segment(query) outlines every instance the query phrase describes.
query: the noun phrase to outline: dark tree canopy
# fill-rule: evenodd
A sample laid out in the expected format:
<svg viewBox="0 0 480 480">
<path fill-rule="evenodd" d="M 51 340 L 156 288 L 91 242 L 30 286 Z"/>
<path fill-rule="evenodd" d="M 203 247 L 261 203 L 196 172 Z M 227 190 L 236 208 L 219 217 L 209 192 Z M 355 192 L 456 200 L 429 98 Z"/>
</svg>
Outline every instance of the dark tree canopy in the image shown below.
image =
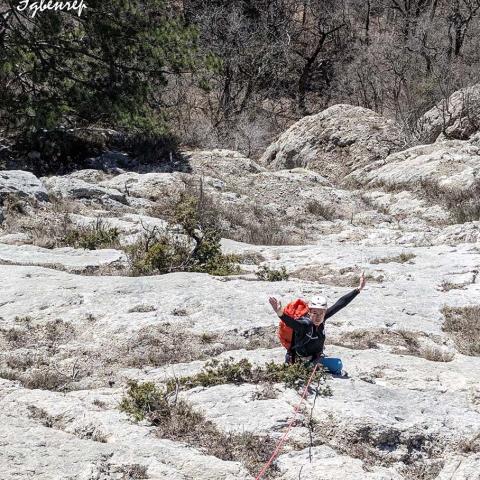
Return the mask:
<svg viewBox="0 0 480 480">
<path fill-rule="evenodd" d="M 32 19 L 26 11 L 16 11 L 17 0 L 1 0 L 0 5 L 0 137 L 47 129 L 93 126 L 110 127 L 127 132 L 174 133 L 183 145 L 204 148 L 232 148 L 253 156 L 259 155 L 276 135 L 302 116 L 317 112 L 336 103 L 347 103 L 367 107 L 399 122 L 414 143 L 416 122 L 425 111 L 460 88 L 480 82 L 480 0 L 137 0 L 87 1 L 88 9 L 79 17 L 73 12 L 40 12 Z"/>
<path fill-rule="evenodd" d="M 0 32 L 0 102 L 2 113 L 2 127 L 9 129 L 47 129 L 63 125 L 67 127 L 83 125 L 114 125 L 120 128 L 162 130 L 166 124 L 162 108 L 161 89 L 166 85 L 166 75 L 178 75 L 193 69 L 196 37 L 195 29 L 186 26 L 171 4 L 163 0 L 88 0 L 88 7 L 79 18 L 74 12 L 43 11 L 32 17 L 27 10 L 17 11 L 18 0 L 2 1 Z"/>
</svg>

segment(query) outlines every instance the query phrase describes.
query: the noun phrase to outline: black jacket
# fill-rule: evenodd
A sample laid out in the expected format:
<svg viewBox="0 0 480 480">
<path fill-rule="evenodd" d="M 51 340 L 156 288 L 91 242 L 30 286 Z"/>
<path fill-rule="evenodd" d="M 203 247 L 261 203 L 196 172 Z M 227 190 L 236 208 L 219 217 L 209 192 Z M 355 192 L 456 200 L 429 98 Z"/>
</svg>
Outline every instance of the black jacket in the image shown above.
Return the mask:
<svg viewBox="0 0 480 480">
<path fill-rule="evenodd" d="M 293 329 L 294 333 L 292 341 L 292 346 L 290 350 L 302 356 L 309 356 L 323 353 L 325 338 L 324 327 L 325 321 L 350 303 L 360 292 L 357 288 L 343 296 L 333 305 L 327 309 L 324 321 L 317 328 L 307 315 L 296 320 L 285 314 L 280 317 L 287 325 Z"/>
</svg>

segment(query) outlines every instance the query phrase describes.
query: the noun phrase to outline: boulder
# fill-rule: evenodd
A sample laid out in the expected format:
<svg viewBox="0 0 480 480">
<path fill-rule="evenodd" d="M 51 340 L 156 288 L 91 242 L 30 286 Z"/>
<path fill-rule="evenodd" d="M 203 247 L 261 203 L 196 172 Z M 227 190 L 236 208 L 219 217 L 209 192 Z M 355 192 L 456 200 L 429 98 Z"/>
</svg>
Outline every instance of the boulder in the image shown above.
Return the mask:
<svg viewBox="0 0 480 480">
<path fill-rule="evenodd" d="M 188 162 L 192 173 L 204 176 L 214 177 L 222 180 L 227 181 L 233 176 L 239 178 L 249 174 L 265 171 L 266 169 L 239 152 L 221 149 L 214 149 L 212 150 L 200 150 L 183 152 L 184 159 Z"/>
<path fill-rule="evenodd" d="M 168 200 L 167 204 L 173 201 L 171 197 L 176 195 L 185 189 L 185 185 L 182 180 L 182 174 L 176 173 L 147 173 L 143 174 L 134 172 L 129 172 L 115 176 L 111 179 L 100 182 L 99 186 L 108 189 L 115 189 L 124 192 L 129 196 L 134 197 L 157 201 Z"/>
<path fill-rule="evenodd" d="M 51 194 L 62 198 L 73 199 L 86 199 L 111 200 L 122 203 L 126 203 L 126 198 L 125 194 L 114 188 L 109 188 L 93 184 L 80 179 L 69 176 L 60 176 L 56 177 L 43 177 L 42 179 Z"/>
<path fill-rule="evenodd" d="M 34 198 L 43 201 L 48 201 L 48 194 L 42 182 L 34 175 L 32 173 L 20 170 L 10 170 L 6 171 L 0 171 L 0 199 L 9 194 L 12 194 L 27 198 Z"/>
<path fill-rule="evenodd" d="M 291 169 L 297 167 L 305 167 L 316 171 L 335 183 L 341 183 L 343 177 L 359 168 L 378 160 L 384 159 L 390 154 L 401 149 L 403 145 L 400 128 L 393 122 L 368 109 L 342 104 L 331 107 L 317 114 L 303 118 L 293 125 L 280 136 L 278 140 L 269 146 L 259 161 L 273 169 Z"/>
<path fill-rule="evenodd" d="M 419 135 L 420 141 L 427 143 L 432 143 L 440 136 L 449 139 L 468 139 L 473 134 L 479 130 L 480 124 L 480 83 L 454 92 L 449 98 L 440 102 L 434 107 L 423 115 L 418 122 Z"/>
<path fill-rule="evenodd" d="M 21 245 L 30 244 L 32 241 L 31 235 L 24 233 L 9 233 L 11 234 L 0 235 L 0 243 L 10 245 Z M 0 213 L 1 215 L 1 208 Z M 1 224 L 1 217 L 0 222 Z"/>
</svg>

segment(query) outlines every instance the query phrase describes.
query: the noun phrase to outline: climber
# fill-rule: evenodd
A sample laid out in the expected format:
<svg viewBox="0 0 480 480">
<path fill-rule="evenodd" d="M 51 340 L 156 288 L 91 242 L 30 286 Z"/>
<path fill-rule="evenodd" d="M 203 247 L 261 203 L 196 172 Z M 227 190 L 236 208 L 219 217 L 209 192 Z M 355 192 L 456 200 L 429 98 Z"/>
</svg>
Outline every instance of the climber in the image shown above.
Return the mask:
<svg viewBox="0 0 480 480">
<path fill-rule="evenodd" d="M 364 287 L 367 282 L 363 271 L 359 280 L 358 287 L 342 297 L 331 307 L 327 307 L 327 299 L 322 296 L 316 296 L 307 304 L 301 300 L 297 300 L 296 304 L 304 305 L 304 310 L 298 310 L 302 313 L 297 319 L 285 313 L 284 310 L 288 310 L 288 306 L 284 309 L 279 301 L 273 297 L 268 298 L 270 304 L 281 320 L 280 324 L 288 330 L 291 329 L 292 336 L 286 341 L 282 339 L 282 343 L 287 349 L 285 360 L 286 363 L 294 363 L 296 356 L 309 359 L 313 363 L 321 363 L 334 373 L 340 373 L 342 367 L 340 359 L 328 359 L 323 356 L 325 337 L 324 326 L 325 320 L 329 318 L 346 306 L 358 295 Z"/>
</svg>

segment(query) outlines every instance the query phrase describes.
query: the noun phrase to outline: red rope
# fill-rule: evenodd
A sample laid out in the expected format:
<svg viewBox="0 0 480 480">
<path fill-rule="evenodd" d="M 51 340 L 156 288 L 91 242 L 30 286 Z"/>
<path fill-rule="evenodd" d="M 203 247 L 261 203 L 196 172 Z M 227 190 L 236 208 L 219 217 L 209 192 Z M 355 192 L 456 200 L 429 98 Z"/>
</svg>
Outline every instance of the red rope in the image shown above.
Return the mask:
<svg viewBox="0 0 480 480">
<path fill-rule="evenodd" d="M 308 391 L 308 388 L 313 379 L 315 373 L 319 365 L 320 364 L 316 364 L 302 394 L 301 399 L 297 406 L 295 407 L 293 416 L 287 425 L 287 429 L 279 441 L 269 460 L 264 466 L 258 475 L 255 480 L 261 479 L 273 461 L 280 451 L 284 444 L 289 433 L 293 426 L 293 423 L 296 418 L 298 412 L 305 398 Z"/>
</svg>

